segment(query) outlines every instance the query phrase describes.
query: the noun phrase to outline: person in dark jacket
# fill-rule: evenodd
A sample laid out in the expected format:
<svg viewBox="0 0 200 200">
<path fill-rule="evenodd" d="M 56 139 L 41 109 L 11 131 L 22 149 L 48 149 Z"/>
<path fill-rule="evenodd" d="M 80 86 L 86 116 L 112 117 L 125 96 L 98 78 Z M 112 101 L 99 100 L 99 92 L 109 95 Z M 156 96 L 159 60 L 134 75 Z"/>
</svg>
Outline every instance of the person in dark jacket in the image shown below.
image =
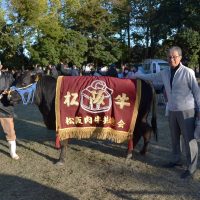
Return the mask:
<svg viewBox="0 0 200 200">
<path fill-rule="evenodd" d="M 79 76 L 79 72 L 76 66 L 77 65 L 73 65 L 71 69 L 71 76 Z"/>
<path fill-rule="evenodd" d="M 67 65 L 69 64 L 65 64 L 62 62 L 60 62 L 59 69 L 60 67 L 60 72 L 62 76 L 71 76 L 71 68 Z"/>
<path fill-rule="evenodd" d="M 116 65 L 114 64 L 110 65 L 110 66 L 107 72 L 107 76 L 116 77 L 118 77 L 118 73 L 116 69 Z"/>
<path fill-rule="evenodd" d="M 10 155 L 13 159 L 18 160 L 19 158 L 19 157 L 16 153 L 16 136 L 14 126 L 14 122 L 13 118 L 14 114 L 14 107 L 7 104 L 6 103 L 2 97 L 3 97 L 3 93 L 11 86 L 14 81 L 14 79 L 11 73 L 2 71 L 3 66 L 0 64 L 0 105 L 0 122 L 4 132 L 5 132 L 6 136 L 6 140 L 7 140 L 9 145 Z"/>
</svg>

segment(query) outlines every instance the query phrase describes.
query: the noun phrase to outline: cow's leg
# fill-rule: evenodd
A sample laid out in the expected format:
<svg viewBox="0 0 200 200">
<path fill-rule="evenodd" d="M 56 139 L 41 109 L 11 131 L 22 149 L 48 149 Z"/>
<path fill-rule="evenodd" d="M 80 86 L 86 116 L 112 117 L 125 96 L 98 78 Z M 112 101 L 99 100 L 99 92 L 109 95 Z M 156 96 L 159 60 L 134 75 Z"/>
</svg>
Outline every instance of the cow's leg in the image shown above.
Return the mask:
<svg viewBox="0 0 200 200">
<path fill-rule="evenodd" d="M 66 156 L 68 141 L 68 139 L 64 140 L 60 142 L 61 146 L 61 149 L 59 159 L 56 163 L 56 165 L 59 165 L 60 166 L 65 164 Z"/>
<path fill-rule="evenodd" d="M 133 146 L 133 137 L 131 136 L 128 142 L 128 146 L 126 158 L 128 159 L 132 158 Z"/>
<path fill-rule="evenodd" d="M 133 151 L 139 140 L 140 140 L 141 136 L 137 130 L 135 133 L 134 131 L 133 137 L 130 138 L 128 142 L 128 145 L 127 154 L 126 158 L 129 159 L 133 157 Z"/>
<path fill-rule="evenodd" d="M 143 132 L 143 136 L 144 144 L 140 152 L 143 156 L 144 155 L 146 154 L 148 145 L 150 141 L 152 132 L 152 128 L 147 124 L 146 123 L 146 127 Z"/>
</svg>

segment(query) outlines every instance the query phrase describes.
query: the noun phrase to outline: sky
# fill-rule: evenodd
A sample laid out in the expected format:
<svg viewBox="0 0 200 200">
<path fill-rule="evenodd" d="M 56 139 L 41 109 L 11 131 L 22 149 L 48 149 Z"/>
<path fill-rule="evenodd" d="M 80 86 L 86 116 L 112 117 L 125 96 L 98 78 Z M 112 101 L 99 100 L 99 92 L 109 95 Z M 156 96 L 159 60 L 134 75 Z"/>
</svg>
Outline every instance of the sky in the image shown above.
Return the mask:
<svg viewBox="0 0 200 200">
<path fill-rule="evenodd" d="M 5 0 L 1 0 L 1 7 L 5 9 Z"/>
</svg>

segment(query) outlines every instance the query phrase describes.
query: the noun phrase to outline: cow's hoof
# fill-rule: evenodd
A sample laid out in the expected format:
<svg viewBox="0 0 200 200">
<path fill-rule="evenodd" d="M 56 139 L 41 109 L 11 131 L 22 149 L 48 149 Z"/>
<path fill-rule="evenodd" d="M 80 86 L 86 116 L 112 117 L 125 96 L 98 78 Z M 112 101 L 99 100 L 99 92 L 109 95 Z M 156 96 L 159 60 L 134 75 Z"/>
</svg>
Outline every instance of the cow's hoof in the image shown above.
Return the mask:
<svg viewBox="0 0 200 200">
<path fill-rule="evenodd" d="M 54 164 L 57 166 L 64 166 L 65 163 L 64 162 L 59 160 L 60 161 L 58 161 Z"/>
<path fill-rule="evenodd" d="M 127 160 L 132 159 L 133 156 L 132 153 L 128 153 L 126 157 Z"/>
</svg>

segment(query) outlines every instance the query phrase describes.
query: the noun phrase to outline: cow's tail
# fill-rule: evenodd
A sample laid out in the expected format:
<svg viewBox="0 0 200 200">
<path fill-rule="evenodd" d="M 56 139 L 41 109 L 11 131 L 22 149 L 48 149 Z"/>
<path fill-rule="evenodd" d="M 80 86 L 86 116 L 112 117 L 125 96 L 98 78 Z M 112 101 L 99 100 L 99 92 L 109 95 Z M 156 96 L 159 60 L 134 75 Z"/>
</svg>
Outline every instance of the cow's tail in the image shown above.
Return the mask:
<svg viewBox="0 0 200 200">
<path fill-rule="evenodd" d="M 156 94 L 155 90 L 152 85 L 152 104 L 151 109 L 152 107 L 152 113 L 151 124 L 154 134 L 154 135 L 156 139 L 157 142 L 158 139 L 158 135 L 157 120 L 157 107 Z"/>
</svg>

